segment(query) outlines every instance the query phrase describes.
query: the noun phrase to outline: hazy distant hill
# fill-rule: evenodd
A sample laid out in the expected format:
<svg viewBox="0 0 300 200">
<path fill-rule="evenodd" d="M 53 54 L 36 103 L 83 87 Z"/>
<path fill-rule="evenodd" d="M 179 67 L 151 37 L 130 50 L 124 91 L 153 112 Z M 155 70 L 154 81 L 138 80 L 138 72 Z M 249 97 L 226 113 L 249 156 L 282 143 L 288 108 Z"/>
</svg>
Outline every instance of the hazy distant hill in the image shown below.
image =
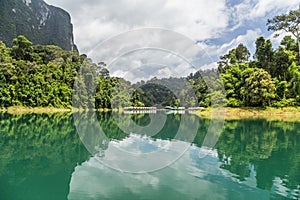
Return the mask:
<svg viewBox="0 0 300 200">
<path fill-rule="evenodd" d="M 67 12 L 61 9 L 47 4 L 42 0 L 0 0 L 0 40 L 4 41 L 8 46 L 12 46 L 12 39 L 19 35 L 24 35 L 31 41 L 35 44 L 51 44 L 59 46 L 64 49 L 69 50 L 77 50 L 73 38 L 73 27 L 71 23 L 70 16 Z"/>
</svg>

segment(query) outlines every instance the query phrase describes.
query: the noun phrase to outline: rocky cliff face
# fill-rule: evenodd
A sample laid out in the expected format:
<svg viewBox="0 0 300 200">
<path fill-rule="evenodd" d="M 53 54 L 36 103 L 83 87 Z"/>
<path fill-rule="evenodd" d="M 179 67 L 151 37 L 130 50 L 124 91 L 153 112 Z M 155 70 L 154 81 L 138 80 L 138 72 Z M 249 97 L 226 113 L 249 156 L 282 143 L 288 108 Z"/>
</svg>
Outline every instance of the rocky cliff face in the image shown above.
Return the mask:
<svg viewBox="0 0 300 200">
<path fill-rule="evenodd" d="M 35 44 L 50 45 L 55 45 L 59 46 L 64 49 L 69 50 L 77 50 L 73 38 L 73 28 L 71 23 L 70 16 L 67 12 L 61 9 L 47 4 L 42 0 L 0 0 L 0 40 L 4 41 L 8 46 L 12 46 L 12 39 L 20 35 L 24 35 L 31 41 Z"/>
</svg>

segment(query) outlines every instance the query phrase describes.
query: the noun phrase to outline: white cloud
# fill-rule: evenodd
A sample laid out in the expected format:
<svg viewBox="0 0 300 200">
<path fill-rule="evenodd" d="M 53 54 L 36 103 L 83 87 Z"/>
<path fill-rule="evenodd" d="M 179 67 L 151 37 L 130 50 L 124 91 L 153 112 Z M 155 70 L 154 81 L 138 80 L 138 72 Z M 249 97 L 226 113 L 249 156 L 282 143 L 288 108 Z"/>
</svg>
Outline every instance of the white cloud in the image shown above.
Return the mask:
<svg viewBox="0 0 300 200">
<path fill-rule="evenodd" d="M 230 41 L 219 46 L 220 45 L 208 45 L 204 43 L 199 43 L 198 45 L 207 52 L 210 57 L 213 58 L 218 57 L 227 53 L 231 49 L 235 48 L 241 43 L 242 43 L 252 52 L 255 47 L 255 39 L 261 35 L 262 31 L 260 29 L 256 29 L 254 30 L 247 30 L 245 34 L 244 35 L 240 35 Z M 202 70 L 203 69 L 216 68 L 216 64 L 215 60 L 211 59 L 209 62 L 209 60 L 203 65 L 197 65 L 200 66 Z"/>
<path fill-rule="evenodd" d="M 216 69 L 218 66 L 217 62 L 214 62 L 201 66 L 200 70 L 201 68 L 201 70 L 212 69 Z"/>
<path fill-rule="evenodd" d="M 47 2 L 55 5 L 60 6 L 70 12 L 74 25 L 75 41 L 79 48 L 83 53 L 87 53 L 97 42 L 102 41 L 119 33 L 133 29 L 145 27 L 160 27 L 176 31 L 186 35 L 196 40 L 200 40 L 219 36 L 222 31 L 228 26 L 229 14 L 226 8 L 226 0 L 220 0 L 211 1 L 203 0 L 191 0 L 189 1 L 175 0 L 132 1 L 130 0 L 110 1 L 98 0 L 89 1 L 77 0 L 66 0 L 62 1 L 58 0 L 47 0 Z"/>
<path fill-rule="evenodd" d="M 128 199 L 135 199 L 139 197 L 146 199 L 159 199 L 161 193 L 160 188 L 164 188 L 164 191 L 168 191 L 167 195 L 168 199 L 231 199 L 237 196 L 231 191 L 240 191 L 239 198 L 244 199 L 250 196 L 254 199 L 261 198 L 265 198 L 269 196 L 268 191 L 264 192 L 256 188 L 256 180 L 250 177 L 242 182 L 238 181 L 229 171 L 221 168 L 221 163 L 218 158 L 218 151 L 212 150 L 189 145 L 187 151 L 177 160 L 164 169 L 149 173 L 136 174 L 126 173 L 120 173 L 106 166 L 95 156 L 94 156 L 74 168 L 70 182 L 70 190 L 68 195 L 68 199 L 81 199 L 85 198 L 102 199 L 120 199 L 120 194 L 125 192 Z M 177 153 L 176 142 L 157 139 L 156 141 L 146 140 L 150 146 L 155 145 L 159 148 L 167 147 L 168 151 Z M 126 139 L 129 145 L 136 145 L 134 141 L 128 141 L 133 140 L 132 135 Z M 145 140 L 138 139 L 137 150 L 140 154 L 140 143 L 145 143 Z M 162 162 L 167 158 L 159 156 L 153 162 Z M 106 151 L 116 151 L 110 145 Z M 112 159 L 123 159 L 122 155 L 118 155 Z M 134 153 L 123 160 L 131 159 Z M 147 164 L 153 165 L 148 160 Z M 109 156 L 106 153 L 104 159 Z M 142 153 L 146 155 L 148 151 Z"/>
<path fill-rule="evenodd" d="M 208 59 L 203 49 L 192 40 L 182 35 L 172 31 L 154 28 L 150 29 L 139 29 L 128 32 L 112 38 L 102 43 L 95 48 L 88 54 L 98 62 L 101 60 L 106 63 L 112 75 L 118 75 L 122 74 L 122 77 L 132 82 L 136 81 L 140 77 L 146 77 L 150 78 L 154 76 L 160 77 L 162 76 L 167 77 L 174 76 L 179 77 L 186 76 L 195 71 L 194 66 L 198 66 L 202 64 L 205 64 Z M 197 65 L 192 61 L 199 59 Z"/>
<path fill-rule="evenodd" d="M 257 29 L 253 30 L 248 30 L 245 35 L 239 35 L 239 36 L 228 43 L 223 44 L 219 49 L 219 51 L 220 53 L 225 51 L 229 49 L 235 48 L 236 47 L 241 43 L 242 43 L 250 48 L 252 48 L 254 44 L 256 38 L 260 36 L 262 32 L 261 31 L 260 29 Z"/>
<path fill-rule="evenodd" d="M 212 66 L 218 57 L 224 54 L 230 49 L 235 47 L 240 43 L 247 45 L 250 50 L 254 48 L 255 39 L 260 35 L 269 37 L 271 33 L 265 33 L 266 30 L 260 30 L 258 22 L 272 12 L 271 16 L 293 9 L 299 4 L 299 0 L 245 0 L 236 5 L 229 7 L 228 0 L 216 0 L 212 1 L 204 0 L 191 0 L 187 1 L 177 0 L 158 0 L 146 1 L 138 0 L 134 1 L 130 0 L 109 1 L 99 0 L 45 0 L 50 4 L 60 7 L 68 11 L 71 15 L 74 28 L 75 41 L 81 53 L 85 53 L 96 61 L 107 61 L 111 57 L 115 57 L 127 52 L 128 49 L 132 49 L 153 44 L 161 48 L 174 51 L 185 58 L 189 61 L 193 60 L 193 65 L 197 67 L 204 66 Z M 160 56 L 152 54 L 158 60 L 151 60 L 151 54 L 147 54 L 148 61 L 140 59 L 134 59 L 129 62 L 121 61 L 126 68 L 117 66 L 113 74 L 123 74 L 126 72 L 128 77 L 136 78 L 136 73 L 141 77 L 152 77 L 156 73 L 148 74 L 149 70 L 146 72 L 132 72 L 136 65 L 131 66 L 130 64 L 138 63 L 142 66 L 146 66 L 150 63 L 156 63 L 159 65 L 173 66 L 172 70 L 183 70 L 188 73 L 195 70 L 193 68 L 168 60 L 166 55 Z M 126 31 L 139 29 L 144 27 L 156 27 L 178 32 L 187 38 L 191 38 L 189 43 L 173 34 L 166 36 L 152 34 L 135 34 L 114 40 L 106 45 L 95 49 L 101 53 L 90 52 L 97 44 Z M 223 44 L 217 43 L 204 44 L 205 40 L 219 39 L 224 42 Z M 165 73 L 166 69 L 157 68 L 156 74 L 160 70 Z M 194 41 L 201 41 L 197 46 L 193 44 Z M 198 49 L 206 50 L 208 57 L 204 52 Z M 229 2 L 234 2 L 234 0 L 229 0 Z M 277 40 L 273 39 L 277 44 Z"/>
<path fill-rule="evenodd" d="M 251 0 L 245 0 L 245 1 L 230 8 L 231 14 L 231 19 L 234 25 L 235 26 L 231 27 L 231 30 L 234 30 L 241 26 L 244 21 L 244 20 L 249 19 L 248 16 L 249 18 L 248 14 L 249 12 L 252 8 Z"/>
<path fill-rule="evenodd" d="M 250 20 L 254 21 L 267 15 L 267 13 L 274 12 L 272 13 L 277 14 L 278 11 L 294 9 L 298 4 L 299 6 L 299 0 L 249 0 L 245 0 L 245 1 L 230 8 L 232 14 L 232 18 L 231 18 L 235 25 L 232 29 L 233 30 L 241 26 L 245 21 Z"/>
<path fill-rule="evenodd" d="M 256 18 L 265 16 L 267 12 L 268 12 L 282 8 L 292 9 L 293 8 L 297 5 L 299 5 L 299 0 L 263 0 L 259 0 L 255 6 L 251 11 L 249 15 L 252 18 Z"/>
</svg>

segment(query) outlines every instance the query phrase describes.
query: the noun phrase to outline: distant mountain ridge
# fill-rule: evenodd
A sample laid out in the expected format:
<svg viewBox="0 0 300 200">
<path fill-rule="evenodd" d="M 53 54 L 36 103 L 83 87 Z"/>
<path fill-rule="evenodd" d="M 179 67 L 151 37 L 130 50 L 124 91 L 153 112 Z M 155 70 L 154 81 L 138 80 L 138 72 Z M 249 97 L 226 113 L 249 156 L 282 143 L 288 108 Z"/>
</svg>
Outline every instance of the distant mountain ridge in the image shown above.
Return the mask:
<svg viewBox="0 0 300 200">
<path fill-rule="evenodd" d="M 19 35 L 23 35 L 27 37 L 33 44 L 50 45 L 56 45 L 66 50 L 77 50 L 73 37 L 73 27 L 70 16 L 67 12 L 62 9 L 49 5 L 42 0 L 0 0 L 0 40 L 4 41 L 8 46 L 12 46 L 12 40 Z"/>
</svg>

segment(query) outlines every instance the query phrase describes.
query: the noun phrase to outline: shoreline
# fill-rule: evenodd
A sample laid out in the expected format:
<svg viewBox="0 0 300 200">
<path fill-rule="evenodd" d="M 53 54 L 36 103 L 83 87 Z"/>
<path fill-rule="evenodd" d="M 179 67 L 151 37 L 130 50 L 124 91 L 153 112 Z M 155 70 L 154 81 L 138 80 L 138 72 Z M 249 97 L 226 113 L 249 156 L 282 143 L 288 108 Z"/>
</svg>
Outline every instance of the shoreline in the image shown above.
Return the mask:
<svg viewBox="0 0 300 200">
<path fill-rule="evenodd" d="M 272 107 L 262 108 L 253 107 L 235 108 L 225 107 L 226 116 L 225 120 L 253 119 L 258 118 L 262 118 L 270 120 L 275 120 L 296 121 L 300 121 L 300 107 L 290 107 L 276 108 Z M 0 108 L 0 113 L 18 114 L 43 113 L 70 113 L 80 111 L 85 111 L 81 109 L 63 108 L 39 107 L 9 107 L 7 108 Z M 219 108 L 205 108 L 202 110 L 198 110 L 193 113 L 199 116 L 199 117 L 204 118 L 211 119 L 211 118 L 217 119 L 225 116 L 224 115 Z M 108 111 L 120 112 L 120 110 L 113 110 L 105 108 L 101 108 L 94 111 L 101 112 L 110 112 Z M 214 112 L 214 116 L 212 117 L 212 112 Z"/>
<path fill-rule="evenodd" d="M 57 113 L 72 112 L 72 109 L 66 108 L 61 108 L 43 107 L 18 107 L 12 106 L 14 107 L 0 108 L 0 113 L 18 114 L 24 114 L 29 113 L 27 114 L 34 113 Z"/>
<path fill-rule="evenodd" d="M 1 108 L 0 109 L 0 113 L 19 114 L 24 114 L 37 113 L 35 114 L 44 113 L 69 113 L 76 112 L 87 111 L 86 109 L 70 108 L 63 108 L 45 107 L 29 107 L 15 106 L 11 106 L 13 107 Z M 98 109 L 94 109 L 94 111 L 101 112 L 117 111 L 119 110 L 114 110 L 106 108 L 102 108 Z"/>
<path fill-rule="evenodd" d="M 229 120 L 250 119 L 263 119 L 274 120 L 295 121 L 300 121 L 300 107 L 290 107 L 276 108 L 272 107 L 262 108 L 251 107 L 239 108 L 235 108 L 225 107 L 225 120 Z M 209 118 L 217 119 L 223 117 L 224 117 L 224 113 L 217 108 L 205 108 L 205 109 L 195 112 L 196 115 L 203 118 Z M 212 112 L 214 112 L 214 116 L 212 118 Z"/>
</svg>

